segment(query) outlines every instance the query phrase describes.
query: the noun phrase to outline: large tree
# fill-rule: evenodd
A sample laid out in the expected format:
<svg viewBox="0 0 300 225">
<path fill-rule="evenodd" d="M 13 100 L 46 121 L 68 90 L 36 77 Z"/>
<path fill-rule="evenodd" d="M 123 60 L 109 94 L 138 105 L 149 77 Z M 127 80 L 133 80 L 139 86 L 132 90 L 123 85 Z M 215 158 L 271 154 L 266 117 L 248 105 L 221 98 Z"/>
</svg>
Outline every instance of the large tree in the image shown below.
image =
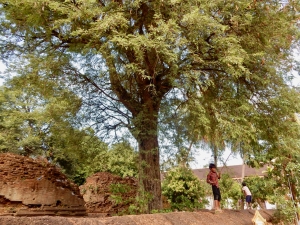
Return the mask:
<svg viewBox="0 0 300 225">
<path fill-rule="evenodd" d="M 240 128 L 250 128 L 246 135 L 252 137 L 256 124 L 247 121 L 247 117 L 270 116 L 270 102 L 279 92 L 290 93 L 290 89 L 284 87 L 285 72 L 292 69 L 291 54 L 291 47 L 298 39 L 297 28 L 298 4 L 292 1 L 281 4 L 279 0 L 254 1 L 242 0 L 215 1 L 193 0 L 114 0 L 26 0 L 22 1 L 10 0 L 0 0 L 1 20 L 0 30 L 1 34 L 0 42 L 2 59 L 20 64 L 20 60 L 24 59 L 25 67 L 18 72 L 34 71 L 37 75 L 51 78 L 58 77 L 79 93 L 86 105 L 85 115 L 95 122 L 99 129 L 112 130 L 122 127 L 127 128 L 136 139 L 139 147 L 140 179 L 145 192 L 149 193 L 151 197 L 146 212 L 161 208 L 161 189 L 159 163 L 158 124 L 159 111 L 170 96 L 171 90 L 177 95 L 178 103 L 191 99 L 195 100 L 204 125 L 194 129 L 200 136 L 219 143 L 218 127 L 220 119 L 226 119 L 226 123 L 221 123 L 226 139 L 239 139 Z M 278 115 L 277 119 L 284 119 L 297 108 L 297 104 L 291 105 L 291 98 L 285 101 L 286 113 Z M 274 127 L 274 123 L 258 127 L 263 131 L 272 132 L 268 126 Z M 223 128 L 227 124 L 236 124 L 230 126 Z"/>
</svg>

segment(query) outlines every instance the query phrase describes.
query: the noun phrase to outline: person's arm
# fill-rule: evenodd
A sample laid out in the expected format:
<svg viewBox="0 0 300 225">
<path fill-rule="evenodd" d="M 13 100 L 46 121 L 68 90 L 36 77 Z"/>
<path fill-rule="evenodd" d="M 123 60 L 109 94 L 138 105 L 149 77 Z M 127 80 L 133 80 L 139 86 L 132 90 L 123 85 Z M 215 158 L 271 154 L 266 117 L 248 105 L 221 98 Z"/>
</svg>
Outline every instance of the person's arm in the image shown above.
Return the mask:
<svg viewBox="0 0 300 225">
<path fill-rule="evenodd" d="M 242 193 L 243 191 L 244 196 L 246 196 L 246 190 L 245 192 L 244 188 L 242 188 Z"/>
<path fill-rule="evenodd" d="M 210 174 L 208 174 L 207 177 L 206 182 L 210 184 L 211 184 L 210 178 Z"/>
<path fill-rule="evenodd" d="M 206 179 L 207 183 L 212 184 L 214 183 L 210 180 L 210 172 L 207 176 L 207 181 Z"/>
<path fill-rule="evenodd" d="M 244 196 L 246 196 L 246 193 L 244 189 L 243 192 Z"/>
</svg>

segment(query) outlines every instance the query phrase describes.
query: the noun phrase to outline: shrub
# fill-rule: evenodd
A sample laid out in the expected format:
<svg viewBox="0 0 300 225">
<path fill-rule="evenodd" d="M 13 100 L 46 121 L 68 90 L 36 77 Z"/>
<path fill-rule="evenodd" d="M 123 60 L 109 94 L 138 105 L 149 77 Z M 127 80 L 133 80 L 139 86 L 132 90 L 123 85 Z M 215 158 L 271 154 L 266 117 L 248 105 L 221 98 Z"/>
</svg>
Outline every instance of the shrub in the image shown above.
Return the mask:
<svg viewBox="0 0 300 225">
<path fill-rule="evenodd" d="M 192 210 L 197 209 L 204 208 L 208 201 L 205 197 L 205 190 L 204 185 L 193 173 L 189 168 L 183 167 L 175 167 L 168 172 L 163 182 L 162 187 L 162 192 L 164 196 L 168 198 L 172 210 Z"/>
</svg>

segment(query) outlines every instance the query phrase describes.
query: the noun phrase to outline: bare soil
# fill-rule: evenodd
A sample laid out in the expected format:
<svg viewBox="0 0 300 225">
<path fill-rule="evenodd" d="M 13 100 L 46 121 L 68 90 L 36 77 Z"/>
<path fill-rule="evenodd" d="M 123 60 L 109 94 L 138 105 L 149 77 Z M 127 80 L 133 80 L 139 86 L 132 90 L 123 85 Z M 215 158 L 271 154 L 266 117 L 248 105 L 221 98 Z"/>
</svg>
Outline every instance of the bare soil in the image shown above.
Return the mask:
<svg viewBox="0 0 300 225">
<path fill-rule="evenodd" d="M 101 217 L 101 214 L 90 214 L 85 217 L 66 217 L 52 216 L 28 217 L 0 216 L 0 225 L 72 225 L 146 225 L 225 225 L 253 225 L 252 221 L 255 211 L 253 210 L 225 210 L 221 213 L 216 214 L 212 211 L 208 210 L 201 210 L 196 212 L 178 212 L 154 214 L 134 215 L 123 216 L 105 217 Z M 259 210 L 260 214 L 269 222 L 268 225 L 272 224 L 270 221 L 273 211 L 271 210 Z"/>
</svg>

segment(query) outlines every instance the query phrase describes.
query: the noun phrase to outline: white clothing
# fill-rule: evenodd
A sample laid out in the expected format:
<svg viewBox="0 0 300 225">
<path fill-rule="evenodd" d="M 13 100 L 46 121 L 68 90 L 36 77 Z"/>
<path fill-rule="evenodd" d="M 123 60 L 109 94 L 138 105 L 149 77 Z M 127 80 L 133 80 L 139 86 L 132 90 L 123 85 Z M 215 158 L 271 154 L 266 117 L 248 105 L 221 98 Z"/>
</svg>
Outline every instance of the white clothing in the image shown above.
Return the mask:
<svg viewBox="0 0 300 225">
<path fill-rule="evenodd" d="M 247 186 L 243 186 L 242 190 L 245 192 L 246 196 L 248 195 L 252 195 L 248 187 Z"/>
</svg>

